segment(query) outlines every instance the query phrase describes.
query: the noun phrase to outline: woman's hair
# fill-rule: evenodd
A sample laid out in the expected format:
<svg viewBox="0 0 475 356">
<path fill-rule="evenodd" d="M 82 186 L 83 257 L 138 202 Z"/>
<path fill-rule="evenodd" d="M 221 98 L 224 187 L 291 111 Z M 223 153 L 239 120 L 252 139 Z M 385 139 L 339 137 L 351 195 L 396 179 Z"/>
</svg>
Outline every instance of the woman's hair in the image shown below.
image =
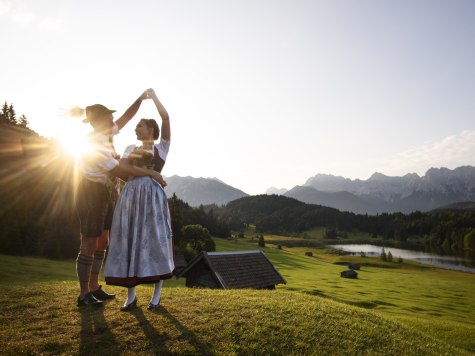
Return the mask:
<svg viewBox="0 0 475 356">
<path fill-rule="evenodd" d="M 152 128 L 153 130 L 153 139 L 156 140 L 159 138 L 160 131 L 159 127 L 157 123 L 154 119 L 146 119 L 144 118 L 140 120 L 143 121 L 146 125 L 148 128 Z"/>
</svg>

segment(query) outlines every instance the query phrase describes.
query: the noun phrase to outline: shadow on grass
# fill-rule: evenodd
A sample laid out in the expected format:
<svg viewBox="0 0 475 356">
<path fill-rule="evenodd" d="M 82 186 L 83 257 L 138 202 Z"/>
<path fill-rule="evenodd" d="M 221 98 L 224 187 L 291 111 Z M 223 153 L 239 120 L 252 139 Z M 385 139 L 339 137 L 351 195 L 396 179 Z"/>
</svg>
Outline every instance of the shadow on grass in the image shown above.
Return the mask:
<svg viewBox="0 0 475 356">
<path fill-rule="evenodd" d="M 348 301 L 346 302 L 347 304 L 363 308 L 370 309 L 371 309 L 375 308 L 379 306 L 390 306 L 397 307 L 397 305 L 392 303 L 385 302 L 385 301 L 374 300 L 372 301 Z"/>
<path fill-rule="evenodd" d="M 104 311 L 103 307 L 86 306 L 88 307 L 80 307 L 81 319 L 81 325 L 79 355 L 107 354 L 116 355 L 120 353 L 120 351 L 117 347 L 117 342 L 106 321 L 104 315 Z"/>
<path fill-rule="evenodd" d="M 170 320 L 170 321 L 190 344 L 195 348 L 198 354 L 203 355 L 209 355 L 213 354 L 209 346 L 204 343 L 190 330 L 171 314 L 170 314 L 166 308 L 161 306 L 159 312 L 165 317 Z"/>
<path fill-rule="evenodd" d="M 169 354 L 170 352 L 166 346 L 166 341 L 169 340 L 169 336 L 166 334 L 162 334 L 156 330 L 147 318 L 143 312 L 141 308 L 135 308 L 129 313 L 137 319 L 139 325 L 148 341 L 150 346 L 155 354 Z"/>
</svg>

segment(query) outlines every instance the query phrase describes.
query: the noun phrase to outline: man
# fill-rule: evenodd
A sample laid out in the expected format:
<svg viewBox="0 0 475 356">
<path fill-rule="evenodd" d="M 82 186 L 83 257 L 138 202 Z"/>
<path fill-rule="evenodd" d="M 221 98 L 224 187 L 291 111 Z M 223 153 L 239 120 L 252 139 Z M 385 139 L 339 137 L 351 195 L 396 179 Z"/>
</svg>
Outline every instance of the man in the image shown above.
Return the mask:
<svg viewBox="0 0 475 356">
<path fill-rule="evenodd" d="M 117 177 L 125 178 L 130 175 L 141 176 L 150 176 L 163 183 L 163 179 L 159 173 L 152 170 L 140 169 L 136 167 L 119 167 L 118 157 L 113 146 L 112 137 L 134 117 L 140 107 L 143 100 L 149 98 L 148 89 L 134 102 L 118 120 L 113 121 L 113 114 L 116 110 L 111 110 L 100 104 L 91 105 L 86 108 L 86 118 L 83 122 L 90 123 L 94 130 L 89 137 L 91 146 L 89 152 L 83 155 L 80 162 L 81 180 L 78 187 L 77 196 L 77 208 L 80 221 L 81 243 L 76 265 L 77 274 L 80 286 L 80 294 L 77 300 L 77 306 L 91 305 L 100 306 L 104 300 L 113 299 L 116 295 L 105 292 L 99 282 L 99 275 L 105 255 L 109 240 L 109 230 L 111 225 L 114 205 L 117 190 L 116 185 Z"/>
</svg>

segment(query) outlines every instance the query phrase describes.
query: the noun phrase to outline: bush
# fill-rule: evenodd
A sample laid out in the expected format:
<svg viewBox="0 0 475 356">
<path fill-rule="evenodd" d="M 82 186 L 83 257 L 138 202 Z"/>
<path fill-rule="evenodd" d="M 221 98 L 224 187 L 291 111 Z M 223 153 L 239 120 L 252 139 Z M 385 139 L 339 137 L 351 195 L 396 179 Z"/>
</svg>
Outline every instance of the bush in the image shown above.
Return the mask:
<svg viewBox="0 0 475 356">
<path fill-rule="evenodd" d="M 258 245 L 260 247 L 265 247 L 265 241 L 263 235 L 261 235 L 259 236 Z"/>
<path fill-rule="evenodd" d="M 393 261 L 393 257 L 390 251 L 388 251 L 387 256 L 387 260 L 388 262 L 392 262 Z"/>
<path fill-rule="evenodd" d="M 180 247 L 185 250 L 189 248 L 196 254 L 197 254 L 203 251 L 216 251 L 216 247 L 215 243 L 212 239 L 210 234 L 208 230 L 199 224 L 193 225 L 187 225 L 182 228 L 182 243 Z"/>
</svg>

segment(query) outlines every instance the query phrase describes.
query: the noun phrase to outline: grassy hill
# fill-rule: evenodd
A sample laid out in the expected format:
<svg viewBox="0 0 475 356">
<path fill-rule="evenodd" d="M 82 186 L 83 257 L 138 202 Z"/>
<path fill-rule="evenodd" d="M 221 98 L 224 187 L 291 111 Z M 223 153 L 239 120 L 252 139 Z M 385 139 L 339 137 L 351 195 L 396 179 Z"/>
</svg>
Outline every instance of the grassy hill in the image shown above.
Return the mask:
<svg viewBox="0 0 475 356">
<path fill-rule="evenodd" d="M 104 308 L 96 309 L 91 308 L 79 309 L 75 306 L 78 288 L 75 276 L 74 261 L 54 261 L 36 258 L 0 256 L 0 339 L 3 354 L 224 354 L 315 354 L 324 355 L 347 354 L 379 354 L 383 355 L 415 354 L 420 355 L 471 354 L 475 352 L 475 305 L 474 297 L 475 275 L 409 264 L 394 268 L 363 267 L 357 280 L 340 279 L 339 273 L 344 267 L 334 264 L 355 257 L 331 255 L 315 249 L 315 257 L 302 256 L 298 250 L 289 251 L 266 247 L 264 251 L 288 283 L 273 291 L 188 289 L 184 287 L 184 279 L 165 281 L 161 309 L 155 313 L 146 310 L 152 287 L 142 286 L 138 288 L 139 308 L 131 313 L 123 313 L 118 310 L 126 295 L 125 289 L 108 288 L 118 293 L 118 300 L 111 301 Z M 244 241 L 235 242 L 216 239 L 218 250 L 256 249 L 256 244 Z"/>
</svg>

